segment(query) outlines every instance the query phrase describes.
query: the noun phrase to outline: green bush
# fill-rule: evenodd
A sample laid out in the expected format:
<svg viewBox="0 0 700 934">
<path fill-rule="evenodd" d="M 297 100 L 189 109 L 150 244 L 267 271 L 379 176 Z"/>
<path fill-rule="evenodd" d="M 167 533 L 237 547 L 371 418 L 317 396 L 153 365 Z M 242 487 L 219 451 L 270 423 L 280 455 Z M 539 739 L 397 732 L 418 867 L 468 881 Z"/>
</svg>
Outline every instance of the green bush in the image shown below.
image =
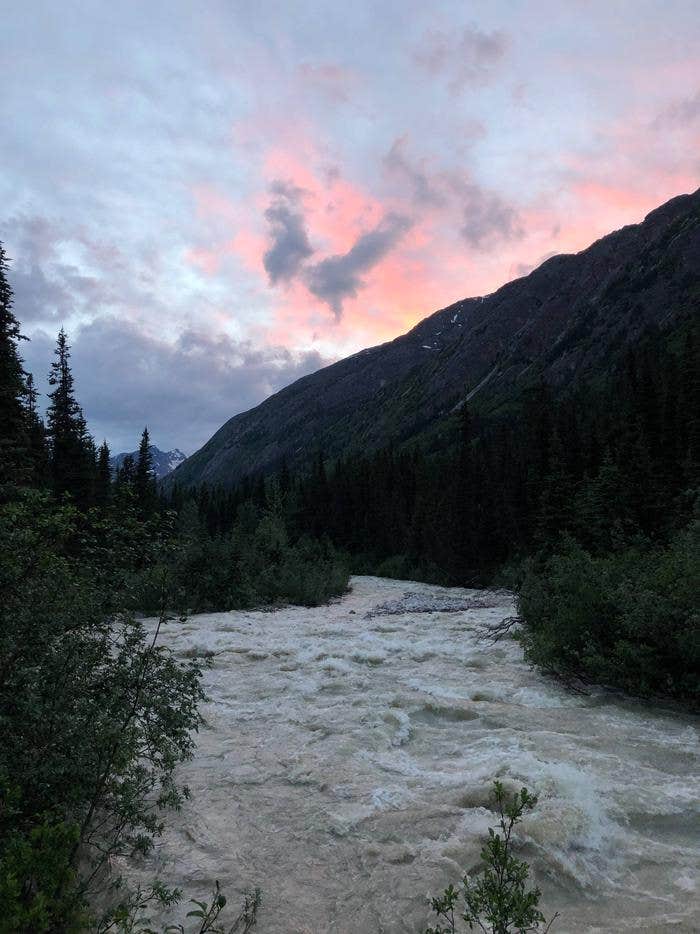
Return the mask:
<svg viewBox="0 0 700 934">
<path fill-rule="evenodd" d="M 7 934 L 28 931 L 38 934 L 60 930 L 66 934 L 76 934 L 85 929 L 89 917 L 78 891 L 76 870 L 72 864 L 72 856 L 79 839 L 79 827 L 51 816 L 41 817 L 36 815 L 34 826 L 24 834 L 7 830 L 0 852 L 0 904 L 2 908 L 0 919 L 0 933 Z"/>
<path fill-rule="evenodd" d="M 197 706 L 203 696 L 200 684 L 201 670 L 195 661 L 181 663 L 120 606 L 132 596 L 122 589 L 125 579 L 121 552 L 101 551 L 100 538 L 71 506 L 56 505 L 46 493 L 27 492 L 0 508 L 0 697 L 0 885 L 3 919 L 16 919 L 5 930 L 75 930 L 95 892 L 109 878 L 106 869 L 114 855 L 147 851 L 163 826 L 163 809 L 179 806 L 188 791 L 175 783 L 173 770 L 194 751 L 193 733 L 200 721 Z M 102 529 L 105 538 L 128 542 L 131 528 L 127 518 Z M 149 551 L 139 531 L 138 545 L 123 546 L 149 561 Z"/>
<path fill-rule="evenodd" d="M 700 524 L 696 521 L 661 548 L 634 547 L 595 557 L 571 540 L 541 566 L 531 563 L 519 593 L 519 612 L 525 624 L 522 636 L 528 660 L 555 673 L 610 685 L 640 696 L 667 695 L 697 706 L 700 701 L 700 686 L 697 675 L 700 665 L 700 632 L 697 596 L 700 579 Z"/>
<path fill-rule="evenodd" d="M 441 896 L 432 899 L 431 906 L 438 919 L 437 926 L 426 929 L 426 934 L 456 934 L 459 920 L 465 921 L 470 930 L 478 929 L 487 934 L 527 934 L 531 932 L 548 931 L 556 916 L 548 924 L 538 906 L 541 894 L 538 888 L 528 889 L 529 865 L 524 861 L 517 859 L 512 852 L 513 829 L 522 819 L 524 812 L 535 807 L 538 799 L 525 788 L 509 797 L 500 781 L 495 781 L 493 792 L 494 802 L 499 815 L 499 832 L 489 827 L 489 837 L 481 853 L 482 873 L 476 878 L 464 875 L 461 892 L 451 883 Z M 460 894 L 464 905 L 460 908 Z"/>
<path fill-rule="evenodd" d="M 139 589 L 140 609 L 156 609 L 160 595 L 159 574 L 167 573 L 177 609 L 191 611 L 220 611 L 283 603 L 317 606 L 347 591 L 349 569 L 346 561 L 326 538 L 320 540 L 304 536 L 295 542 L 290 540 L 281 501 L 273 485 L 265 510 L 260 514 L 248 503 L 243 507 L 230 534 L 212 537 L 203 529 L 195 512 L 186 506 L 182 511 L 177 541 L 161 567 L 147 568 L 141 572 Z"/>
</svg>

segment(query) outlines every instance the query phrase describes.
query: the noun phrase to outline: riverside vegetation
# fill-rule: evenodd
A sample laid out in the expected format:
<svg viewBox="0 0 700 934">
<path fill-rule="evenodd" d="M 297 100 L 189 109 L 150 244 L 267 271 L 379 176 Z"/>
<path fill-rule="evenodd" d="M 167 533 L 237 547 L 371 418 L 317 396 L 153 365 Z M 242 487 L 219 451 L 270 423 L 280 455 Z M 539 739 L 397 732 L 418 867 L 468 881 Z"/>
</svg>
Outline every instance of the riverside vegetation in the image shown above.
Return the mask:
<svg viewBox="0 0 700 934">
<path fill-rule="evenodd" d="M 147 853 L 163 830 L 166 810 L 179 808 L 190 792 L 176 781 L 175 768 L 192 755 L 200 716 L 202 660 L 179 660 L 158 639 L 160 628 L 184 609 L 245 607 L 282 600 L 315 604 L 345 590 L 349 573 L 330 543 L 290 538 L 273 483 L 264 506 L 245 508 L 227 536 L 207 537 L 186 503 L 179 517 L 168 511 L 159 496 L 150 469 L 148 431 L 144 431 L 138 460 L 125 463 L 113 479 L 106 443 L 97 450 L 75 396 L 66 334 L 60 332 L 50 376 L 51 390 L 45 424 L 37 413 L 37 392 L 19 357 L 20 326 L 13 312 L 6 258 L 0 245 L 0 588 L 0 863 L 0 932 L 148 931 L 148 907 L 174 904 L 182 894 L 156 880 L 148 890 L 130 890 L 119 871 L 120 858 Z M 195 901 L 190 917 L 195 932 L 222 932 L 225 895 L 217 890 L 210 901 Z M 226 930 L 249 931 L 260 906 L 260 893 L 252 893 Z M 154 635 L 147 633 L 134 610 L 156 611 L 160 619 Z"/>
</svg>

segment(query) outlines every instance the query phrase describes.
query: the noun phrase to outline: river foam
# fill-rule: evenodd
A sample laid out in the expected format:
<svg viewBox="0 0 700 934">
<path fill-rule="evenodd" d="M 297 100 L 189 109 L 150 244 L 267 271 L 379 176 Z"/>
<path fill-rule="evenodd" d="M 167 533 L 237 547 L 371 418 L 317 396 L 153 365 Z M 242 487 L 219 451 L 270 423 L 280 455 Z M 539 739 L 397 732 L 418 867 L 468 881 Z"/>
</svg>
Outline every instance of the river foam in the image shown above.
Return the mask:
<svg viewBox="0 0 700 934">
<path fill-rule="evenodd" d="M 196 757 L 179 771 L 193 795 L 181 812 L 168 818 L 169 829 L 142 870 L 201 898 L 217 878 L 232 900 L 245 886 L 261 886 L 265 902 L 257 929 L 263 934 L 357 934 L 422 932 L 430 919 L 427 898 L 478 865 L 481 841 L 495 820 L 488 792 L 495 777 L 514 789 L 525 785 L 540 798 L 518 835 L 519 851 L 531 862 L 547 913 L 561 912 L 553 932 L 687 932 L 700 930 L 697 882 L 700 872 L 700 777 L 697 720 L 667 710 L 655 709 L 602 692 L 579 697 L 527 667 L 518 644 L 509 638 L 492 645 L 482 639 L 482 631 L 515 611 L 508 593 L 452 589 L 358 576 L 348 596 L 329 606 L 201 615 L 166 625 L 163 639 L 183 656 L 202 655 L 212 658 L 205 680 L 208 697 Z"/>
</svg>

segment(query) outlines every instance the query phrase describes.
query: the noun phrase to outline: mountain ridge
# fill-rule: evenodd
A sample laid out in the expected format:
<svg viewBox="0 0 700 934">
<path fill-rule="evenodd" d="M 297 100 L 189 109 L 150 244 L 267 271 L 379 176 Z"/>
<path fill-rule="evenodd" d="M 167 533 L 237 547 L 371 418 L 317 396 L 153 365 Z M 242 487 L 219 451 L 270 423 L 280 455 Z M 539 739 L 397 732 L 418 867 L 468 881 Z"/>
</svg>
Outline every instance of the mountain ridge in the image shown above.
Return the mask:
<svg viewBox="0 0 700 934">
<path fill-rule="evenodd" d="M 275 470 L 283 460 L 290 466 L 303 466 L 319 449 L 332 458 L 353 450 L 373 450 L 389 442 L 400 443 L 416 435 L 470 397 L 489 412 L 540 378 L 560 389 L 596 375 L 648 329 L 662 328 L 690 313 L 700 302 L 700 191 L 676 197 L 650 212 L 641 223 L 628 225 L 605 236 L 578 253 L 552 256 L 526 276 L 510 281 L 488 295 L 463 299 L 435 312 L 395 339 L 360 351 L 289 385 L 251 410 L 231 417 L 206 443 L 171 475 L 171 481 L 189 485 L 202 483 L 230 485 L 248 475 Z"/>
<path fill-rule="evenodd" d="M 178 448 L 166 452 L 161 450 L 154 445 L 149 445 L 149 451 L 152 457 L 153 473 L 156 479 L 161 480 L 173 471 L 185 461 L 186 457 Z M 122 464 L 126 457 L 130 456 L 136 461 L 138 457 L 138 451 L 131 452 L 122 452 L 110 458 L 110 468 L 115 472 Z"/>
</svg>

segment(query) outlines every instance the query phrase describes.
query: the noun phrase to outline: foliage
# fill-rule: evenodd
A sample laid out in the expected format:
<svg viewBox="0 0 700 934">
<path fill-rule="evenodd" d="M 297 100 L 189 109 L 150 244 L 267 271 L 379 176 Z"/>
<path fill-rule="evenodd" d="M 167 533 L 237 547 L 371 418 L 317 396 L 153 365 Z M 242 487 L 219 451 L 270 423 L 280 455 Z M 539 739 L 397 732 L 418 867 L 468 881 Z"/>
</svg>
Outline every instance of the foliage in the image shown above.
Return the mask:
<svg viewBox="0 0 700 934">
<path fill-rule="evenodd" d="M 81 508 L 91 503 L 96 470 L 95 445 L 89 434 L 82 410 L 75 397 L 73 377 L 70 366 L 70 349 L 65 331 L 61 329 L 58 335 L 54 361 L 51 365 L 49 383 L 53 388 L 49 395 L 50 403 L 47 410 L 47 438 L 49 443 L 51 480 L 56 493 L 69 493 Z"/>
<path fill-rule="evenodd" d="M 0 850 L 0 903 L 3 907 L 0 923 L 0 934 L 15 934 L 20 931 L 47 932 L 59 929 L 67 934 L 76 934 L 83 930 L 89 919 L 89 915 L 76 894 L 77 876 L 71 857 L 79 838 L 79 826 L 49 815 L 45 816 L 37 815 L 30 830 L 24 834 L 10 828 L 6 810 L 3 821 L 3 841 Z M 5 790 L 3 797 L 4 807 L 13 813 L 12 805 Z"/>
<path fill-rule="evenodd" d="M 198 505 L 190 498 L 180 508 L 177 540 L 168 566 L 175 585 L 175 600 L 178 608 L 192 611 L 234 609 L 288 602 L 309 606 L 318 605 L 346 591 L 349 573 L 346 561 L 335 550 L 328 539 L 315 539 L 305 535 L 291 541 L 284 509 L 285 501 L 278 484 L 272 482 L 266 486 L 264 504 L 259 508 L 250 502 L 241 506 L 231 530 L 211 535 L 202 520 Z M 146 597 L 141 604 L 146 607 L 150 601 Z"/>
<path fill-rule="evenodd" d="M 30 416 L 25 404 L 27 391 L 22 360 L 19 353 L 19 343 L 23 338 L 18 320 L 13 312 L 13 294 L 7 277 L 8 262 L 2 243 L 0 243 L 0 501 L 7 495 L 17 483 L 26 482 L 30 475 L 29 440 Z"/>
<path fill-rule="evenodd" d="M 489 934 L 503 934 L 548 931 L 555 918 L 547 924 L 538 906 L 541 894 L 538 888 L 527 889 L 529 865 L 513 855 L 513 831 L 525 812 L 535 807 L 538 799 L 525 788 L 509 797 L 501 782 L 495 781 L 494 786 L 494 801 L 500 817 L 499 821 L 500 833 L 489 827 L 489 837 L 481 853 L 483 872 L 476 878 L 464 875 L 461 893 L 451 883 L 441 896 L 432 899 L 431 906 L 438 918 L 437 926 L 427 928 L 426 934 L 455 934 L 459 919 L 463 920 L 471 930 L 478 929 Z M 459 907 L 460 893 L 464 904 L 463 910 Z"/>
<path fill-rule="evenodd" d="M 375 452 L 346 456 L 332 464 L 324 462 L 288 483 L 292 528 L 318 537 L 325 534 L 364 571 L 470 586 L 488 584 L 500 567 L 538 552 L 553 554 L 565 532 L 594 555 L 618 549 L 642 537 L 661 542 L 688 521 L 700 479 L 700 341 L 691 323 L 668 333 L 650 333 L 595 385 L 581 383 L 557 398 L 546 384 L 535 382 L 501 414 L 486 416 L 464 405 L 443 421 L 431 447 L 392 446 Z M 228 506 L 210 492 L 200 503 L 209 520 Z M 253 481 L 228 494 L 238 502 L 259 497 Z"/>
<path fill-rule="evenodd" d="M 161 934 L 248 934 L 257 923 L 258 911 L 263 903 L 259 888 L 244 894 L 241 910 L 233 922 L 227 921 L 225 928 L 219 919 L 227 905 L 227 899 L 216 880 L 210 903 L 190 898 L 190 904 L 194 906 L 185 916 L 196 920 L 187 928 L 181 924 L 165 924 L 161 929 Z M 97 934 L 106 934 L 111 931 L 117 934 L 160 934 L 152 925 L 152 918 L 144 913 L 155 907 L 170 908 L 179 903 L 182 893 L 177 889 L 169 889 L 157 881 L 146 889 L 139 887 L 129 892 L 127 898 L 108 913 L 99 925 Z"/>
<path fill-rule="evenodd" d="M 115 857 L 147 852 L 163 829 L 164 810 L 179 807 L 189 792 L 175 781 L 175 767 L 192 754 L 202 692 L 200 664 L 180 661 L 157 640 L 170 618 L 165 608 L 178 605 L 223 609 L 291 599 L 312 605 L 346 589 L 347 569 L 329 542 L 289 536 L 284 497 L 274 484 L 267 487 L 262 508 L 243 509 L 235 528 L 216 534 L 200 520 L 200 510 L 185 503 L 179 516 L 166 510 L 153 476 L 148 430 L 144 429 L 137 459 L 127 458 L 113 479 L 107 442 L 97 450 L 76 397 L 67 334 L 60 330 L 51 371 L 46 430 L 37 411 L 37 392 L 19 357 L 20 325 L 13 313 L 6 258 L 0 244 L 0 593 L 0 840 L 0 931 L 76 932 L 96 924 L 101 931 L 146 931 L 144 913 L 149 905 L 172 906 L 181 895 L 157 882 L 146 890 L 131 890 L 113 871 Z M 217 885 L 212 903 L 196 902 L 191 914 L 200 933 L 222 931 L 219 918 L 227 901 Z M 255 923 L 261 898 L 257 889 L 246 900 L 231 930 L 249 931 Z M 159 614 L 157 623 L 147 628 L 132 612 L 147 609 Z"/>
<path fill-rule="evenodd" d="M 84 913 L 86 901 L 105 881 L 105 869 L 115 855 L 147 851 L 163 827 L 162 810 L 180 805 L 188 790 L 177 785 L 173 776 L 176 765 L 191 755 L 201 693 L 201 670 L 195 661 L 179 662 L 168 649 L 157 644 L 158 633 L 167 620 L 163 614 L 153 632 L 119 608 L 120 594 L 109 585 L 119 579 L 91 559 L 95 554 L 86 546 L 79 513 L 71 506 L 54 505 L 47 493 L 28 491 L 0 509 L 0 591 L 0 734 L 0 855 L 8 910 L 31 917 L 63 912 L 66 926 Z M 66 845 L 53 847 L 51 862 L 44 865 L 41 857 L 53 837 Z M 117 528 L 114 537 L 128 537 L 128 529 Z"/>
<path fill-rule="evenodd" d="M 573 541 L 563 542 L 560 550 L 542 563 L 531 562 L 520 590 L 519 611 L 526 625 L 522 635 L 528 660 L 559 674 L 612 685 L 638 695 L 666 694 L 696 706 L 700 701 L 700 686 L 696 675 L 700 667 L 700 631 L 697 602 L 697 586 L 700 579 L 700 522 L 694 520 L 688 527 L 675 535 L 667 546 L 657 547 L 642 544 L 595 556 Z"/>
</svg>

